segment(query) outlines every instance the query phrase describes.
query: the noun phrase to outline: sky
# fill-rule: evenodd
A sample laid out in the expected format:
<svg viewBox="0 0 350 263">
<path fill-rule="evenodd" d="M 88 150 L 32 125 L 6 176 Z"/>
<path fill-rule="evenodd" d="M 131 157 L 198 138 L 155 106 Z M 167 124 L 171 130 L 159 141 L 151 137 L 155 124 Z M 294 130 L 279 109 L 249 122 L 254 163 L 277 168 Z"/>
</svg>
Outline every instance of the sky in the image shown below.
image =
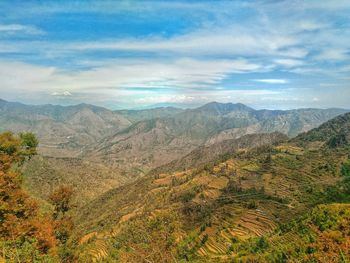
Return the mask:
<svg viewBox="0 0 350 263">
<path fill-rule="evenodd" d="M 175 105 L 181 107 L 192 107 L 212 101 L 243 103 L 255 108 L 284 109 L 307 107 L 327 108 L 332 107 L 350 108 L 350 0 L 318 1 L 291 0 L 183 1 L 20 1 L 0 1 L 0 98 L 31 104 L 44 104 L 48 103 L 66 105 L 85 102 L 113 109 L 150 107 L 156 105 Z"/>
</svg>

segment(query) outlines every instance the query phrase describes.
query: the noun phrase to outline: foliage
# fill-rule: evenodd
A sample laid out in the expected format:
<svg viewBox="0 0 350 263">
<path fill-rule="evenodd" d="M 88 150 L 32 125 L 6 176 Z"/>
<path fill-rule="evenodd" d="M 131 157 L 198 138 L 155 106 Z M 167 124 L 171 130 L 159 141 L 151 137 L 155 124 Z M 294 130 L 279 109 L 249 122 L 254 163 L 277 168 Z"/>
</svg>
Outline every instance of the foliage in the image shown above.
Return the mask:
<svg viewBox="0 0 350 263">
<path fill-rule="evenodd" d="M 21 140 L 21 144 L 24 148 L 26 150 L 26 154 L 29 155 L 37 154 L 36 153 L 36 147 L 37 147 L 39 143 L 36 137 L 33 133 L 29 132 L 25 133 L 20 133 L 19 136 Z"/>
<path fill-rule="evenodd" d="M 44 257 L 44 255 L 54 255 L 57 242 L 54 233 L 53 222 L 50 217 L 42 216 L 39 212 L 39 207 L 36 201 L 29 196 L 22 188 L 21 183 L 21 179 L 18 173 L 11 169 L 17 162 L 24 160 L 25 157 L 35 154 L 36 140 L 35 136 L 31 134 L 21 134 L 18 138 L 9 132 L 0 134 L 0 243 L 5 255 L 6 259 L 18 261 L 32 261 Z"/>
<path fill-rule="evenodd" d="M 73 187 L 69 186 L 62 185 L 50 194 L 49 199 L 51 203 L 54 207 L 54 217 L 56 218 L 60 215 L 64 216 L 64 215 L 71 207 L 71 203 L 73 192 Z"/>
<path fill-rule="evenodd" d="M 263 237 L 259 237 L 256 242 L 254 249 L 255 252 L 262 251 L 262 250 L 266 250 L 269 246 L 268 239 L 267 241 L 266 237 L 262 236 Z"/>
<path fill-rule="evenodd" d="M 74 252 L 73 250 L 76 245 L 71 238 L 72 233 L 74 228 L 74 225 L 72 217 L 66 214 L 72 207 L 71 203 L 73 194 L 73 189 L 71 186 L 61 185 L 49 195 L 49 200 L 54 207 L 53 217 L 54 221 L 54 231 L 56 238 L 60 241 L 59 254 L 60 258 L 65 262 L 73 262 L 75 258 Z"/>
<path fill-rule="evenodd" d="M 347 160 L 347 161 L 343 163 L 341 170 L 341 174 L 346 177 L 350 177 L 350 160 Z"/>
<path fill-rule="evenodd" d="M 347 254 L 350 248 L 350 206 L 347 204 L 332 204 L 330 205 L 321 205 L 316 207 L 311 211 L 303 216 L 286 224 L 280 226 L 274 234 L 253 239 L 250 239 L 240 244 L 238 249 L 240 256 L 234 258 L 254 262 L 345 262 L 349 255 Z M 269 245 L 271 241 L 275 245 Z"/>
<path fill-rule="evenodd" d="M 175 237 L 177 231 L 177 227 L 175 219 L 175 215 L 165 213 L 146 218 L 139 217 L 132 220 L 125 225 L 118 236 L 113 239 L 113 249 L 111 249 L 113 255 L 119 255 L 121 262 L 142 262 L 145 257 L 152 262 L 171 262 L 172 259 L 175 252 Z M 130 251 L 131 247 L 133 252 Z"/>
</svg>

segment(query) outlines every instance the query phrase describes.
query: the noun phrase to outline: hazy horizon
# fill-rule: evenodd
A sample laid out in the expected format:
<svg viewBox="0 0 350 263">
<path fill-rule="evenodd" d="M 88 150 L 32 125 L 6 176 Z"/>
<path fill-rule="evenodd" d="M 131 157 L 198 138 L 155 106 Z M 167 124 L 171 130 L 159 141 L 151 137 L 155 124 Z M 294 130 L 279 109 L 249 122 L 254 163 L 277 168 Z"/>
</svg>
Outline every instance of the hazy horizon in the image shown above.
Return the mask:
<svg viewBox="0 0 350 263">
<path fill-rule="evenodd" d="M 311 109 L 339 109 L 350 110 L 349 108 L 333 107 L 310 107 L 288 108 L 283 109 L 279 108 L 261 108 L 250 106 L 249 104 L 245 104 L 240 102 L 230 102 L 210 101 L 205 103 L 199 104 L 163 103 L 154 104 L 141 106 L 137 107 L 138 106 L 130 107 L 122 107 L 117 105 L 113 105 L 109 106 L 90 103 L 81 102 L 64 104 L 52 103 L 26 103 L 18 101 L 12 101 L 1 98 L 0 99 L 10 103 L 19 103 L 30 106 L 40 106 L 47 105 L 67 107 L 73 106 L 78 106 L 83 104 L 100 107 L 113 111 L 133 110 L 137 111 L 138 110 L 147 110 L 161 108 L 175 108 L 184 110 L 191 109 L 195 109 L 212 103 L 225 104 L 242 104 L 255 110 L 279 110 L 286 111 L 291 110 L 306 109 L 310 108 Z"/>
</svg>

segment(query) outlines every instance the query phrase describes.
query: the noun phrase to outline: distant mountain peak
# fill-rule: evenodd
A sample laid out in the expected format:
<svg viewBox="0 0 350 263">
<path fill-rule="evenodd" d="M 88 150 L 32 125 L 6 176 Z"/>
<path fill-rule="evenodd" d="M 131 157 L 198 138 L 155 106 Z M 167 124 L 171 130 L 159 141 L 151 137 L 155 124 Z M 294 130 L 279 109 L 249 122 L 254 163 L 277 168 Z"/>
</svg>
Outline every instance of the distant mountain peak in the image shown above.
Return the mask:
<svg viewBox="0 0 350 263">
<path fill-rule="evenodd" d="M 241 103 L 220 103 L 215 101 L 206 104 L 196 109 L 196 110 L 200 111 L 213 112 L 211 113 L 223 114 L 228 113 L 234 111 L 253 111 L 255 110 Z"/>
</svg>

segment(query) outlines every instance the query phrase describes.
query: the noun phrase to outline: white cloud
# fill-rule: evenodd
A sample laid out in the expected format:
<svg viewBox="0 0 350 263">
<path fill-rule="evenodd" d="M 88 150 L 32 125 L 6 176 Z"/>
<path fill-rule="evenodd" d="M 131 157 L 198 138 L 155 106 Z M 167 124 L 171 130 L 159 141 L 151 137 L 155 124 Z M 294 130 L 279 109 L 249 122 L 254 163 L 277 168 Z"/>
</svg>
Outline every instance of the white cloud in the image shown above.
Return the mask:
<svg viewBox="0 0 350 263">
<path fill-rule="evenodd" d="M 299 23 L 299 26 L 301 30 L 310 31 L 318 30 L 329 27 L 330 26 L 324 23 L 316 22 L 317 21 L 304 20 Z"/>
<path fill-rule="evenodd" d="M 298 43 L 297 38 L 286 34 L 269 32 L 260 28 L 255 28 L 249 29 L 246 27 L 235 26 L 227 28 L 206 28 L 183 35 L 167 38 L 152 37 L 140 39 L 108 40 L 93 42 L 72 43 L 71 45 L 66 46 L 67 49 L 79 51 L 92 50 L 145 51 L 150 52 L 169 52 L 194 55 L 199 54 L 203 55 L 208 54 L 213 54 L 252 55 L 257 54 L 261 55 L 280 54 L 280 50 L 290 47 Z"/>
<path fill-rule="evenodd" d="M 304 63 L 303 61 L 294 59 L 278 59 L 274 60 L 274 62 L 280 65 L 287 67 L 294 67 L 303 65 Z"/>
<path fill-rule="evenodd" d="M 56 91 L 50 94 L 53 96 L 72 96 L 72 95 L 69 91 L 57 92 Z"/>
<path fill-rule="evenodd" d="M 207 60 L 179 59 L 174 61 L 134 59 L 111 61 L 106 62 L 87 70 L 81 71 L 63 71 L 53 67 L 46 67 L 16 62 L 4 62 L 0 63 L 0 78 L 2 82 L 0 90 L 8 90 L 45 91 L 57 96 L 57 90 L 69 90 L 70 92 L 79 91 L 90 92 L 95 91 L 112 93 L 119 89 L 132 88 L 181 88 L 179 89 L 214 87 L 231 74 L 238 74 L 252 72 L 257 72 L 266 70 L 262 65 L 242 59 L 230 60 L 225 59 Z"/>
<path fill-rule="evenodd" d="M 41 30 L 34 26 L 18 24 L 0 24 L 0 32 L 11 33 L 23 33 L 36 35 L 40 34 L 44 34 L 44 31 Z"/>
<path fill-rule="evenodd" d="M 288 83 L 288 81 L 284 79 L 255 79 L 252 81 L 258 82 L 272 84 L 284 84 Z"/>
<path fill-rule="evenodd" d="M 303 48 L 292 48 L 285 50 L 281 52 L 282 54 L 283 55 L 287 57 L 298 58 L 302 58 L 306 56 L 309 52 L 307 49 Z"/>
<path fill-rule="evenodd" d="M 348 51 L 349 50 L 343 49 L 338 49 L 330 48 L 326 50 L 323 50 L 320 54 L 315 57 L 318 60 L 322 60 L 326 61 L 328 60 L 335 61 L 344 60 L 348 58 L 349 58 Z"/>
<path fill-rule="evenodd" d="M 256 96 L 274 96 L 282 94 L 280 91 L 264 90 L 244 90 L 240 89 L 236 90 L 223 90 L 209 90 L 204 93 L 199 91 L 190 91 L 183 94 L 153 94 L 150 96 L 146 96 L 134 100 L 134 103 L 138 103 L 143 104 L 150 105 L 158 103 L 165 103 L 194 104 L 202 104 L 213 101 L 228 102 L 235 102 L 250 103 L 256 100 Z"/>
</svg>

